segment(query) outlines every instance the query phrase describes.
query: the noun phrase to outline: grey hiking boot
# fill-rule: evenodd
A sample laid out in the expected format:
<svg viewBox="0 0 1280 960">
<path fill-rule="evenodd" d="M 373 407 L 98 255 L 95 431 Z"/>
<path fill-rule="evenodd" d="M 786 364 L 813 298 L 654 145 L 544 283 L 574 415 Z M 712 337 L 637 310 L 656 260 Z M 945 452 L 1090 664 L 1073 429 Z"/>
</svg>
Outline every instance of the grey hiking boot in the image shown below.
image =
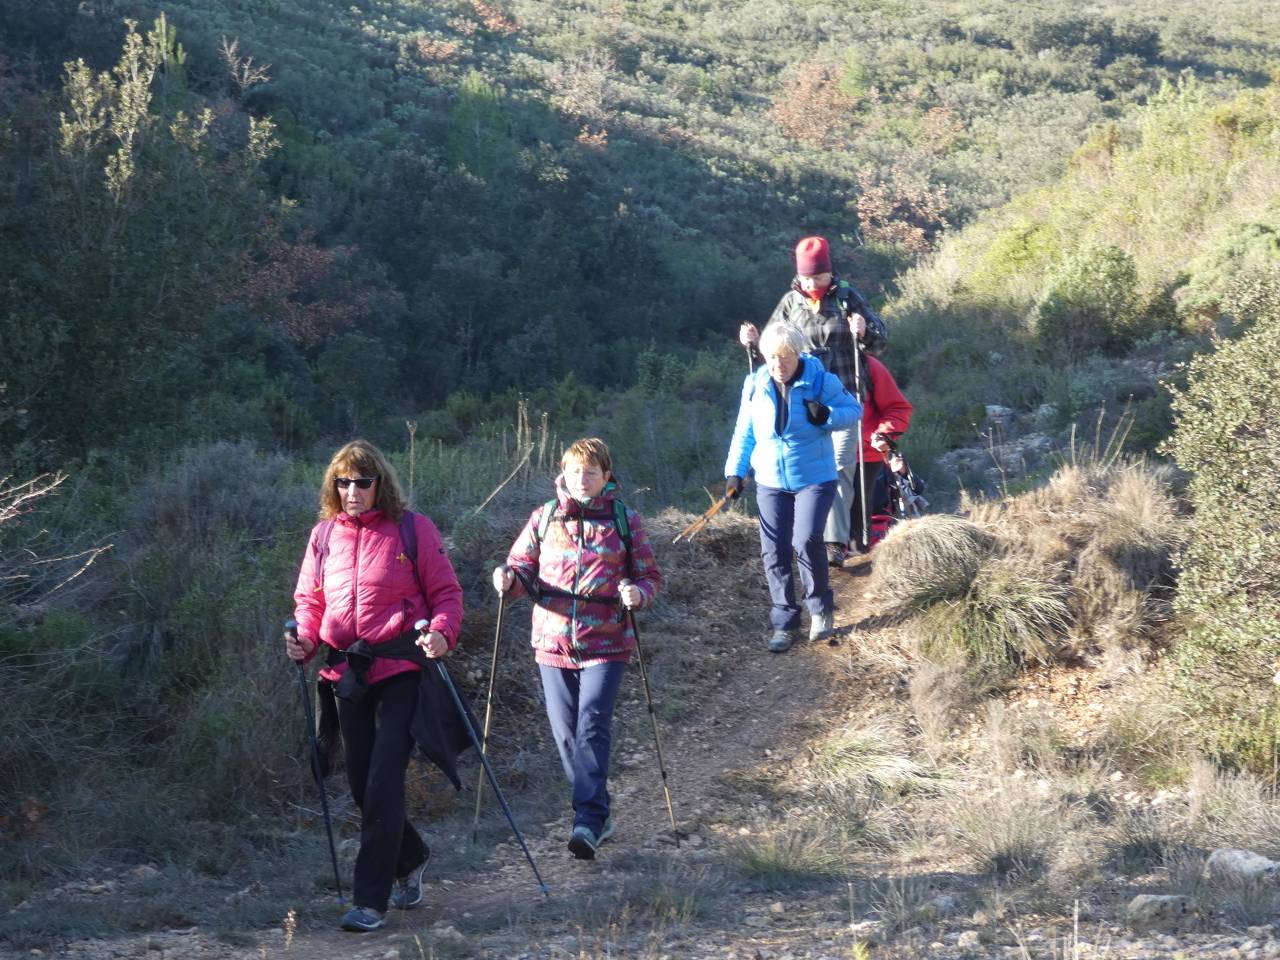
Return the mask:
<svg viewBox="0 0 1280 960">
<path fill-rule="evenodd" d="M 385 925 L 384 914 L 369 907 L 356 907 L 345 913 L 340 922 L 341 929 L 353 932 L 369 932 L 379 929 Z"/>
<path fill-rule="evenodd" d="M 827 639 L 832 635 L 834 626 L 833 616 L 832 612 L 812 614 L 810 623 L 809 634 L 810 641 L 818 641 Z"/>
<path fill-rule="evenodd" d="M 844 544 L 839 543 L 827 542 L 826 546 L 828 562 L 829 567 L 838 568 L 843 566 L 848 556 L 848 552 Z"/>
<path fill-rule="evenodd" d="M 389 905 L 394 908 L 404 910 L 411 909 L 421 904 L 423 897 L 422 878 L 428 862 L 424 860 L 422 864 L 417 867 L 405 877 L 395 879 L 389 901 Z"/>
<path fill-rule="evenodd" d="M 570 840 L 568 842 L 568 848 L 575 858 L 582 860 L 593 860 L 602 837 L 597 835 L 590 827 L 584 824 L 577 824 L 573 828 Z"/>
<path fill-rule="evenodd" d="M 786 652 L 792 646 L 793 640 L 791 631 L 777 629 L 773 631 L 768 640 L 768 647 L 769 651 L 776 653 Z"/>
</svg>

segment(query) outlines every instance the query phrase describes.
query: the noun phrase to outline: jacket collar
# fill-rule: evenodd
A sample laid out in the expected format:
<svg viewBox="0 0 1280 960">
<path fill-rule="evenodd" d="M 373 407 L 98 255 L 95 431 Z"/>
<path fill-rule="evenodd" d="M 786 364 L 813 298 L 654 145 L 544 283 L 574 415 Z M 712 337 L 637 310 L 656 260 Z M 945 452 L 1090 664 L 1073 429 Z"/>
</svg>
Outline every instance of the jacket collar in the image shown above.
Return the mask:
<svg viewBox="0 0 1280 960">
<path fill-rule="evenodd" d="M 383 516 L 383 512 L 379 509 L 371 509 L 364 512 L 357 517 L 353 517 L 344 511 L 339 513 L 335 516 L 335 520 L 340 523 L 365 527 L 373 525 L 380 521 Z"/>
<path fill-rule="evenodd" d="M 805 353 L 800 355 L 800 361 L 795 374 L 788 384 L 791 388 L 807 385 L 815 382 L 819 379 L 819 375 L 824 369 L 818 359 L 811 354 Z M 762 364 L 757 368 L 756 375 L 764 386 L 772 386 L 776 391 L 777 385 L 769 374 L 767 364 Z"/>
<path fill-rule="evenodd" d="M 618 491 L 618 486 L 615 480 L 610 479 L 600 494 L 582 504 L 571 496 L 564 485 L 563 475 L 557 475 L 555 482 L 555 487 L 557 500 L 562 511 L 569 515 L 575 515 L 579 513 L 591 513 L 612 511 L 612 503 Z"/>
<path fill-rule="evenodd" d="M 834 296 L 838 289 L 841 282 L 840 275 L 833 270 L 830 285 L 823 298 L 824 302 L 827 298 Z M 799 276 L 795 275 L 791 283 L 791 289 L 805 297 L 806 301 L 810 299 L 800 285 Z"/>
</svg>

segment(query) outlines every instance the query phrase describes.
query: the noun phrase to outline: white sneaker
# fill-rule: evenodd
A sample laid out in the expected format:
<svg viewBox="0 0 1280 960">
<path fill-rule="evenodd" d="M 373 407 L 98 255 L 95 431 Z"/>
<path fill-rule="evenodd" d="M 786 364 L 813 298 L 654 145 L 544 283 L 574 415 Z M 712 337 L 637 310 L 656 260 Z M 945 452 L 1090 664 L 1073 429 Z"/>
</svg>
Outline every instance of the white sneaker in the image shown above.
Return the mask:
<svg viewBox="0 0 1280 960">
<path fill-rule="evenodd" d="M 809 638 L 812 641 L 824 640 L 831 636 L 834 628 L 833 613 L 820 613 L 811 615 Z"/>
</svg>

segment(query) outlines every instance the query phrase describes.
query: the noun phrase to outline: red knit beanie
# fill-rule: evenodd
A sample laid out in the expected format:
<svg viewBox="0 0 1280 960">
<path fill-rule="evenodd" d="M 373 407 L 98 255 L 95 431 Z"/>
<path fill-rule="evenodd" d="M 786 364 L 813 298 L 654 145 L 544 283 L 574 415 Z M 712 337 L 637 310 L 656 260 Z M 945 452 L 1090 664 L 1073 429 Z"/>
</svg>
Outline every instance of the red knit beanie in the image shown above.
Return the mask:
<svg viewBox="0 0 1280 960">
<path fill-rule="evenodd" d="M 796 274 L 804 276 L 811 276 L 832 271 L 828 242 L 822 237 L 815 236 L 802 239 L 795 248 Z"/>
</svg>

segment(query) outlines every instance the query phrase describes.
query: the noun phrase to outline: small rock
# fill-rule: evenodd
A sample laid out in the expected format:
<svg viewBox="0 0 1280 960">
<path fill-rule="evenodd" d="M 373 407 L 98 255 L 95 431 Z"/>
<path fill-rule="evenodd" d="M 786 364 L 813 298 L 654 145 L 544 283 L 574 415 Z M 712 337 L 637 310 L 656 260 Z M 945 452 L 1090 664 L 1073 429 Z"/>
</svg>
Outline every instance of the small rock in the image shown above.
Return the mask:
<svg viewBox="0 0 1280 960">
<path fill-rule="evenodd" d="M 1274 927 L 1271 923 L 1264 925 L 1247 927 L 1246 932 L 1248 936 L 1256 940 L 1266 940 L 1271 938 L 1274 933 Z"/>
<path fill-rule="evenodd" d="M 1126 910 L 1126 918 L 1130 927 L 1136 931 L 1162 927 L 1176 926 L 1193 921 L 1199 914 L 1199 906 L 1195 899 L 1184 895 L 1144 895 L 1136 895 L 1130 902 Z"/>
<path fill-rule="evenodd" d="M 160 871 L 155 867 L 149 864 L 145 864 L 136 867 L 128 872 L 127 876 L 133 880 L 142 881 L 150 879 L 158 876 Z"/>
<path fill-rule="evenodd" d="M 1219 848 L 1212 852 L 1206 862 L 1203 873 L 1204 879 L 1231 882 L 1253 882 L 1273 880 L 1280 869 L 1280 864 L 1251 851 L 1241 849 Z"/>
<path fill-rule="evenodd" d="M 978 932 L 974 930 L 970 930 L 960 933 L 955 944 L 959 949 L 966 950 L 974 950 L 979 948 L 981 944 L 981 940 Z"/>
<path fill-rule="evenodd" d="M 769 925 L 769 921 L 768 917 L 761 915 L 748 915 L 744 921 L 745 925 L 750 927 L 757 928 L 765 927 Z"/>
<path fill-rule="evenodd" d="M 780 902 L 774 902 L 769 905 L 769 910 L 771 914 L 779 916 L 785 914 L 785 906 Z"/>
</svg>

